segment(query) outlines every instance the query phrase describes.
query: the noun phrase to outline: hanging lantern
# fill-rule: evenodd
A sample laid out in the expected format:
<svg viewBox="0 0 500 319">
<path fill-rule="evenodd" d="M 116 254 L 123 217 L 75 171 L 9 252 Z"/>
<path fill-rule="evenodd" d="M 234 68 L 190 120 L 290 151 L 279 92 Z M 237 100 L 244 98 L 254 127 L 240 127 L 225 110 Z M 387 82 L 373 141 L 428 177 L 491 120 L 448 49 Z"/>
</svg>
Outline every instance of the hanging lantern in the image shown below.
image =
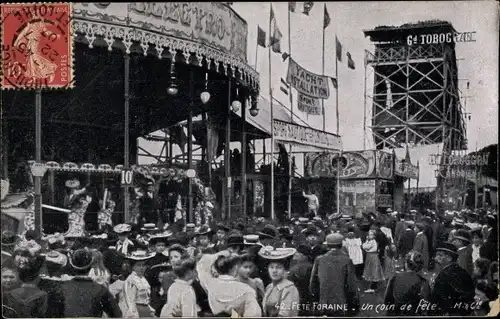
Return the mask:
<svg viewBox="0 0 500 319">
<path fill-rule="evenodd" d="M 241 102 L 237 99 L 239 98 L 239 94 L 238 87 L 236 87 L 236 100 L 233 101 L 231 105 L 232 110 L 233 112 L 237 112 L 239 111 L 241 107 Z"/>
<path fill-rule="evenodd" d="M 203 104 L 205 104 L 210 100 L 210 96 L 211 97 L 209 92 L 207 92 L 208 76 L 208 72 L 206 73 L 205 82 L 205 88 L 204 92 L 201 93 L 200 97 Z"/>
<path fill-rule="evenodd" d="M 176 81 L 175 66 L 175 55 L 176 54 L 172 55 L 171 66 L 170 73 L 171 81 L 170 86 L 167 90 L 167 93 L 172 96 L 176 95 L 178 92 L 177 86 L 175 82 Z"/>
<path fill-rule="evenodd" d="M 258 115 L 259 111 L 259 109 L 255 108 L 252 107 L 249 111 L 250 115 L 254 117 Z"/>
</svg>

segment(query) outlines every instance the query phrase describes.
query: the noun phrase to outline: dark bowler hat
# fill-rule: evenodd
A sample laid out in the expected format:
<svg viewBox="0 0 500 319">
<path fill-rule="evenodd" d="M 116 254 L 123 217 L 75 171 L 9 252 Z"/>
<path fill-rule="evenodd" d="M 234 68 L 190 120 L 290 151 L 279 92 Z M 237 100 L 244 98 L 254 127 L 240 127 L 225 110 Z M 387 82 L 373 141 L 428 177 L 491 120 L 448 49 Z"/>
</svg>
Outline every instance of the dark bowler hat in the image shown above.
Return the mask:
<svg viewBox="0 0 500 319">
<path fill-rule="evenodd" d="M 274 226 L 269 224 L 267 226 L 266 224 L 262 230 L 263 231 L 258 232 L 259 238 L 264 239 L 262 238 L 276 239 L 278 236 L 278 232 Z"/>
<path fill-rule="evenodd" d="M 74 269 L 79 270 L 84 270 L 88 269 L 92 266 L 93 260 L 93 256 L 91 250 L 84 248 L 80 248 L 82 249 L 78 249 L 71 254 L 69 260 L 70 264 Z"/>
<path fill-rule="evenodd" d="M 227 239 L 227 247 L 234 246 L 241 246 L 245 245 L 245 243 L 243 235 L 242 235 L 234 233 L 230 235 L 229 235 Z"/>
<path fill-rule="evenodd" d="M 218 223 L 217 226 L 217 230 L 221 230 L 226 232 L 230 231 L 230 228 L 222 223 Z"/>
<path fill-rule="evenodd" d="M 444 242 L 441 247 L 436 248 L 436 251 L 441 251 L 453 256 L 457 256 L 458 255 L 457 251 L 457 247 L 451 243 L 447 242 Z"/>
<path fill-rule="evenodd" d="M 465 241 L 469 243 L 471 242 L 471 236 L 469 231 L 462 229 L 460 229 L 456 231 L 453 237 L 455 239 L 457 239 Z"/>
<path fill-rule="evenodd" d="M 309 225 L 303 232 L 305 236 L 316 235 L 316 236 L 319 235 L 320 231 L 320 229 L 314 225 Z"/>
</svg>

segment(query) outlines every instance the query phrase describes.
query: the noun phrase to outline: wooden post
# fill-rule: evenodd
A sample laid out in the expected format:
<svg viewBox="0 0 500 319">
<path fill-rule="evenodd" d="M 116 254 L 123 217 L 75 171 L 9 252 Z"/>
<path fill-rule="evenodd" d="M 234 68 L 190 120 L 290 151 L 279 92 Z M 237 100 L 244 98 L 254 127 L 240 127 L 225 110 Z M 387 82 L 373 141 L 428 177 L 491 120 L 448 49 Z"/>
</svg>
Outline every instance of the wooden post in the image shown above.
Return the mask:
<svg viewBox="0 0 500 319">
<path fill-rule="evenodd" d="M 192 120 L 194 104 L 194 97 L 195 91 L 193 66 L 188 63 L 189 73 L 189 110 L 187 122 L 188 140 L 188 149 L 187 153 L 188 161 L 188 169 L 193 169 L 193 144 L 192 146 L 193 131 Z M 195 223 L 194 219 L 193 210 L 193 182 L 192 178 L 188 178 L 188 204 L 187 206 L 188 214 L 187 218 L 189 223 Z"/>
<path fill-rule="evenodd" d="M 243 99 L 242 107 L 242 111 L 241 109 L 242 115 L 241 117 L 242 121 L 242 125 L 241 148 L 241 193 L 242 215 L 244 217 L 246 217 L 246 207 L 247 192 L 246 169 L 246 164 L 247 148 L 246 125 L 246 117 L 247 119 L 246 110 L 246 100 L 244 97 Z"/>
<path fill-rule="evenodd" d="M 35 163 L 41 163 L 41 136 L 42 132 L 41 125 L 42 91 L 41 89 L 37 89 L 35 94 L 35 107 L 36 111 L 35 118 Z M 35 231 L 38 236 L 41 236 L 42 232 L 42 227 L 43 223 L 42 216 L 42 206 L 41 183 L 41 176 L 34 176 L 35 206 L 35 210 L 34 214 L 35 220 Z"/>
<path fill-rule="evenodd" d="M 124 59 L 124 111 L 125 115 L 124 116 L 124 169 L 129 169 L 130 162 L 129 155 L 130 152 L 129 147 L 130 142 L 129 139 L 129 84 L 130 56 L 127 54 L 125 54 Z M 125 223 L 129 222 L 130 217 L 129 208 L 129 203 L 130 199 L 128 186 L 124 186 L 124 221 Z"/>
</svg>

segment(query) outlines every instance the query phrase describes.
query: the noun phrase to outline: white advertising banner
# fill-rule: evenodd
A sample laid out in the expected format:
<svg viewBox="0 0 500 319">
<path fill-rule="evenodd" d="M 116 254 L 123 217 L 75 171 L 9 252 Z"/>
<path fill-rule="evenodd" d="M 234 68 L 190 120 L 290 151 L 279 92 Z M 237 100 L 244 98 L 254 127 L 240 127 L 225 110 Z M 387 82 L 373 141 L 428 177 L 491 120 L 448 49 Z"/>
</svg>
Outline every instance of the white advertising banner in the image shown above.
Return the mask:
<svg viewBox="0 0 500 319">
<path fill-rule="evenodd" d="M 286 142 L 294 144 L 298 144 L 314 146 L 322 149 L 333 150 L 342 150 L 342 145 L 341 138 L 334 134 L 299 125 L 278 120 L 274 120 L 273 125 L 273 134 L 276 141 Z"/>
</svg>

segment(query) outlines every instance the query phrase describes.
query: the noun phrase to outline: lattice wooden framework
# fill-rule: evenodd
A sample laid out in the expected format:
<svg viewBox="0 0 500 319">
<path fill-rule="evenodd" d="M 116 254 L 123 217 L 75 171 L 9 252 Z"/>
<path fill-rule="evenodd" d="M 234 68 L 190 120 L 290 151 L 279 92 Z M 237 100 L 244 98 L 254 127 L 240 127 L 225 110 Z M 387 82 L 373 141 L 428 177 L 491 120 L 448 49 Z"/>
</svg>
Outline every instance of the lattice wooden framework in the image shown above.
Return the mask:
<svg viewBox="0 0 500 319">
<path fill-rule="evenodd" d="M 390 148 L 398 148 L 405 144 L 426 145 L 444 143 L 447 149 L 454 150 L 466 149 L 467 144 L 463 117 L 465 113 L 460 103 L 457 85 L 457 70 L 454 49 L 450 44 L 433 44 L 415 46 L 393 45 L 376 46 L 375 54 L 365 51 L 366 68 L 371 67 L 374 74 L 373 86 L 366 89 L 367 106 L 372 105 L 371 123 L 370 127 L 377 149 Z"/>
</svg>

